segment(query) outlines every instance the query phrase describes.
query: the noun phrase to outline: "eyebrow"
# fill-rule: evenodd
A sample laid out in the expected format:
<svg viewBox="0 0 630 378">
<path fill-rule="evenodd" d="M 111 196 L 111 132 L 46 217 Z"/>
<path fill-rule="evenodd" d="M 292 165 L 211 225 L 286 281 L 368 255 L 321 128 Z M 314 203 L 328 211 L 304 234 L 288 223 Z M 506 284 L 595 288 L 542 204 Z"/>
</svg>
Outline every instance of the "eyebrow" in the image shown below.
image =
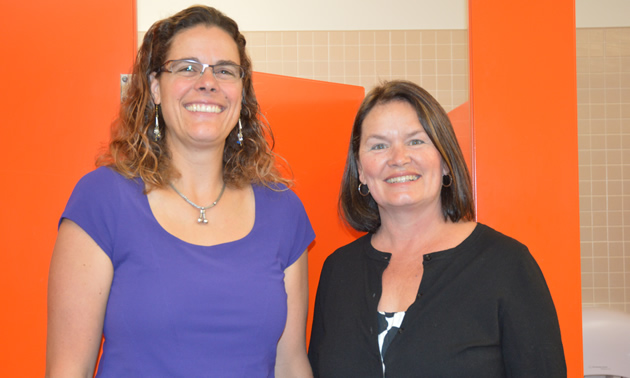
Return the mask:
<svg viewBox="0 0 630 378">
<path fill-rule="evenodd" d="M 214 65 L 233 65 L 240 66 L 240 65 L 233 61 L 229 60 L 220 60 Z"/>
<path fill-rule="evenodd" d="M 405 139 L 413 137 L 418 135 L 425 134 L 428 138 L 428 133 L 422 128 L 419 130 L 417 130 L 409 133 L 405 135 L 404 136 Z M 370 139 L 387 140 L 389 139 L 384 135 L 380 134 L 373 134 L 371 135 L 366 135 L 365 138 L 366 141 Z"/>
<path fill-rule="evenodd" d="M 234 65 L 238 66 L 240 65 L 234 62 L 235 61 L 227 60 L 219 60 L 219 61 L 211 65 L 214 65 L 212 66 L 221 65 Z M 195 57 L 184 57 L 186 58 L 174 59 L 172 60 L 185 60 L 194 61 L 200 63 L 202 62 L 197 58 Z"/>
</svg>

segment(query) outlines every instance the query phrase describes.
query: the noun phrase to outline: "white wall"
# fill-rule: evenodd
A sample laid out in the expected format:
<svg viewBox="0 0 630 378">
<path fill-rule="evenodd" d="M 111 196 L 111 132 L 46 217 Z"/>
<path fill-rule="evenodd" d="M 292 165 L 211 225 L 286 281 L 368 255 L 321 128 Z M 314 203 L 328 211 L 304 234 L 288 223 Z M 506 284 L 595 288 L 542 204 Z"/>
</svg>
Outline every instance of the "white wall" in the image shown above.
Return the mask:
<svg viewBox="0 0 630 378">
<path fill-rule="evenodd" d="M 138 31 L 146 31 L 157 20 L 167 17 L 176 12 L 191 5 L 204 3 L 220 10 L 235 20 L 242 31 L 284 31 L 353 30 L 425 30 L 448 29 L 467 29 L 467 0 L 215 0 L 211 1 L 187 0 L 137 0 L 138 14 Z"/>
<path fill-rule="evenodd" d="M 210 1 L 188 0 L 137 0 L 138 14 L 138 31 L 146 31 L 152 23 L 191 5 L 203 3 L 213 6 L 235 19 L 242 31 L 363 30 L 420 30 L 467 29 L 467 0 L 235 0 L 216 0 Z M 578 28 L 593 27 L 630 27 L 630 0 L 576 0 L 576 22 Z M 522 2 L 525 7 L 527 2 Z"/>
<path fill-rule="evenodd" d="M 576 19 L 577 27 L 581 28 L 602 27 L 630 27 L 630 0 L 576 0 Z"/>
</svg>

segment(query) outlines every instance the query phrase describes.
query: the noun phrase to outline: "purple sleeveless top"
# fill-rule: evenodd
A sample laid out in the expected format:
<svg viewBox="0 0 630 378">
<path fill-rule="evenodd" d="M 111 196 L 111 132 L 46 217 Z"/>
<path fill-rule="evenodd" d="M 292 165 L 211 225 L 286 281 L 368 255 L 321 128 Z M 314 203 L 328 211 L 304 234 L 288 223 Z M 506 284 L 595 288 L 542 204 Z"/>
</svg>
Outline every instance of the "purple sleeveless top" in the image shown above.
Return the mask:
<svg viewBox="0 0 630 378">
<path fill-rule="evenodd" d="M 314 233 L 300 199 L 290 190 L 278 192 L 254 185 L 255 203 L 255 223 L 250 233 L 242 239 L 210 247 L 189 244 L 166 232 L 153 217 L 141 180 L 129 180 L 108 168 L 101 167 L 83 177 L 76 186 L 62 216 L 76 222 L 102 248 L 112 261 L 114 274 L 104 322 L 104 346 L 97 377 L 273 377 L 277 343 L 283 331 L 287 313 L 287 298 L 284 285 L 284 270 L 299 258 L 314 238 Z"/>
</svg>

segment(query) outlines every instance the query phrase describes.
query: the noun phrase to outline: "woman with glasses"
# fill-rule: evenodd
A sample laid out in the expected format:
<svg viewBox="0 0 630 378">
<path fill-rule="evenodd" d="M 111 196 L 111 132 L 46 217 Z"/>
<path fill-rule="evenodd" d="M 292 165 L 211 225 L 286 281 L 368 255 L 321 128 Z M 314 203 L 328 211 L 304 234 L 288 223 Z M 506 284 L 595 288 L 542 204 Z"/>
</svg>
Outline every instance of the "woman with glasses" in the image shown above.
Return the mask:
<svg viewBox="0 0 630 378">
<path fill-rule="evenodd" d="M 291 183 L 276 171 L 274 155 L 265 138 L 271 133 L 260 120 L 258 104 L 253 90 L 251 63 L 245 51 L 245 40 L 234 21 L 211 7 L 195 6 L 154 24 L 146 34 L 133 69 L 133 76 L 114 128 L 108 152 L 98 159 L 99 168 L 83 177 L 77 185 L 62 216 L 50 268 L 47 367 L 47 376 L 90 376 L 94 370 L 103 336 L 104 340 L 97 377 L 310 377 L 311 373 L 305 349 L 305 328 L 308 294 L 306 249 L 315 236 L 300 200 L 286 186 Z"/>
<path fill-rule="evenodd" d="M 363 101 L 354 122 L 339 202 L 342 215 L 351 227 L 367 234 L 334 252 L 324 263 L 317 293 L 309 353 L 315 377 L 408 378 L 416 377 L 481 378 L 526 377 L 562 378 L 567 374 L 559 326 L 553 302 L 541 272 L 526 246 L 476 221 L 470 177 L 448 115 L 429 93 L 411 82 L 392 81 L 374 88 Z"/>
</svg>

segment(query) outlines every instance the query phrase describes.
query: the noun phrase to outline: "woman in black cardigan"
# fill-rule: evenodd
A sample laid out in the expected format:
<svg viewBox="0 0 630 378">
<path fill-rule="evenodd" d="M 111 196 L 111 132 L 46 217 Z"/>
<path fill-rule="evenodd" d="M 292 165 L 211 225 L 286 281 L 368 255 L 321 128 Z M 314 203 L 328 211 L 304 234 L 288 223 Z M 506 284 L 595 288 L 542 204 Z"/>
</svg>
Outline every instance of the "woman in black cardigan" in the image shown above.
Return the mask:
<svg viewBox="0 0 630 378">
<path fill-rule="evenodd" d="M 470 176 L 447 114 L 429 93 L 411 82 L 392 81 L 373 89 L 364 100 L 355 119 L 340 196 L 340 211 L 350 227 L 368 234 L 334 252 L 324 264 L 317 293 L 309 356 L 316 377 L 467 377 L 491 378 L 496 377 L 566 377 L 566 366 L 556 311 L 542 273 L 525 245 L 484 225 L 476 223 Z"/>
</svg>

